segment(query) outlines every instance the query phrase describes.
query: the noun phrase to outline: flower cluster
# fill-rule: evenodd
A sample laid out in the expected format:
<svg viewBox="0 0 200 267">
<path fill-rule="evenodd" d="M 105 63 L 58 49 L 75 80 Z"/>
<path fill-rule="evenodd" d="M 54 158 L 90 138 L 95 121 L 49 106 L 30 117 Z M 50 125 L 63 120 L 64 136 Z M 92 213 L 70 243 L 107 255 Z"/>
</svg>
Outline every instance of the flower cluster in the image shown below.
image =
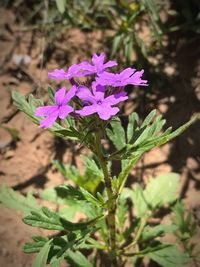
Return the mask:
<svg viewBox="0 0 200 267">
<path fill-rule="evenodd" d="M 65 86 L 60 89 L 59 88 L 55 94 L 55 105 L 38 107 L 35 112 L 36 116 L 46 117 L 40 121 L 40 127 L 50 128 L 57 119 L 65 119 L 70 114 L 74 113 L 80 116 L 88 116 L 94 114 L 98 114 L 99 118 L 103 120 L 107 120 L 118 113 L 120 109 L 115 106 L 119 103 L 128 99 L 128 97 L 123 88 L 127 85 L 138 85 L 147 86 L 147 80 L 142 80 L 143 70 L 137 71 L 131 68 L 127 68 L 119 73 L 106 72 L 108 68 L 118 65 L 116 61 L 109 61 L 105 63 L 105 54 L 101 53 L 100 55 L 94 54 L 92 58 L 92 64 L 86 61 L 70 66 L 67 71 L 60 69 L 56 69 L 48 74 L 48 77 L 55 80 L 63 80 L 67 79 L 71 82 L 72 86 L 67 93 Z M 77 77 L 88 76 L 92 74 L 93 81 L 91 84 L 91 89 L 85 86 L 77 83 L 74 79 Z M 71 105 L 67 104 L 74 99 L 77 98 L 81 104 L 81 109 L 75 110 Z"/>
</svg>

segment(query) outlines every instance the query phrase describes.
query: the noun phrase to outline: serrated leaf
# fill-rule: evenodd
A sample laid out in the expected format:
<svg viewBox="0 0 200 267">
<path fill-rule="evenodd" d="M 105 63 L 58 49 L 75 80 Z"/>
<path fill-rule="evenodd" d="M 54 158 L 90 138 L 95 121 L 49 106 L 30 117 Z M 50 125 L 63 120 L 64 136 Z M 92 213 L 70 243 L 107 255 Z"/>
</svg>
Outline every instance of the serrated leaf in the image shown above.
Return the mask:
<svg viewBox="0 0 200 267">
<path fill-rule="evenodd" d="M 186 253 L 180 252 L 176 246 L 174 245 L 170 245 L 170 246 L 162 248 L 163 249 L 156 250 L 147 254 L 150 258 L 156 262 L 161 266 L 166 267 L 182 267 L 186 264 L 190 262 L 191 260 L 188 254 Z"/>
<path fill-rule="evenodd" d="M 107 127 L 106 131 L 107 135 L 109 138 L 113 143 L 115 147 L 119 150 L 126 146 L 126 141 L 125 132 L 122 126 L 121 122 L 119 118 L 115 117 L 114 120 L 112 120 L 110 124 L 111 124 L 112 129 L 108 129 Z"/>
<path fill-rule="evenodd" d="M 77 185 L 82 187 L 86 190 L 92 193 L 94 193 L 97 187 L 102 179 L 103 176 L 101 171 L 96 164 L 95 161 L 89 158 L 83 157 L 83 159 L 85 167 L 84 174 L 81 174 L 79 170 L 74 166 L 69 165 L 65 165 L 62 163 L 58 161 L 53 161 L 54 166 L 68 179 L 73 180 Z"/>
<path fill-rule="evenodd" d="M 171 132 L 171 127 L 169 128 L 163 133 L 160 132 L 165 122 L 160 115 L 158 116 L 151 125 L 142 127 L 137 127 L 134 131 L 134 133 L 130 141 L 131 144 L 127 144 L 124 148 L 110 155 L 111 159 L 127 159 L 123 165 L 121 172 L 118 177 L 118 189 L 120 193 L 125 183 L 129 173 L 133 167 L 134 167 L 145 152 L 150 150 L 153 148 L 164 144 L 182 133 L 196 121 L 199 119 L 199 115 L 196 115 L 191 118 L 191 120 L 186 123 L 173 132 Z M 148 118 L 145 123 L 150 119 L 152 119 Z M 129 136 L 130 139 L 130 133 Z M 117 138 L 116 141 L 117 143 Z"/>
<path fill-rule="evenodd" d="M 23 250 L 26 253 L 35 253 L 40 251 L 41 249 L 49 240 L 50 239 L 39 236 L 34 236 L 31 238 L 35 241 L 33 242 L 29 242 L 24 245 Z"/>
<path fill-rule="evenodd" d="M 134 189 L 132 195 L 132 200 L 134 204 L 135 215 L 140 218 L 147 214 L 150 210 L 150 207 L 146 199 L 146 196 L 142 188 L 139 184 L 135 184 Z"/>
<path fill-rule="evenodd" d="M 70 264 L 74 264 L 71 266 L 78 267 L 93 267 L 92 265 L 82 253 L 78 251 L 74 252 L 72 251 L 68 251 L 67 254 L 67 260 Z"/>
<path fill-rule="evenodd" d="M 45 267 L 47 263 L 48 256 L 51 246 L 51 244 L 52 240 L 49 240 L 42 248 L 38 254 L 37 255 L 32 265 L 32 267 Z"/>
<path fill-rule="evenodd" d="M 62 230 L 73 231 L 86 229 L 88 227 L 93 225 L 104 217 L 103 215 L 98 216 L 90 221 L 78 223 L 73 223 L 63 218 L 56 213 L 51 211 L 47 207 L 43 207 L 41 212 L 30 212 L 32 213 L 24 218 L 23 219 L 24 223 L 35 227 L 38 227 L 46 229 L 55 230 Z"/>
<path fill-rule="evenodd" d="M 179 182 L 179 177 L 177 174 L 173 173 L 168 173 L 170 174 L 163 174 L 158 176 L 150 181 L 147 185 L 144 191 L 139 184 L 135 184 L 133 192 L 131 196 L 134 206 L 136 216 L 140 218 L 146 214 L 148 214 L 150 210 L 155 210 L 156 208 L 161 206 L 165 204 L 169 204 L 175 200 L 176 198 L 176 193 L 178 188 Z"/>
<path fill-rule="evenodd" d="M 59 214 L 64 218 L 68 220 L 72 220 L 77 212 L 82 213 L 83 213 L 90 218 L 94 218 L 97 214 L 99 210 L 94 206 L 93 200 L 91 203 L 84 195 L 81 191 L 76 189 L 71 186 L 67 185 L 63 185 L 53 188 L 48 188 L 44 190 L 41 194 L 41 197 L 44 199 L 55 203 L 67 205 L 67 208 L 66 206 L 59 209 Z"/>
<path fill-rule="evenodd" d="M 35 199 L 31 193 L 31 192 L 28 193 L 26 197 L 18 193 L 17 193 L 11 188 L 5 185 L 2 185 L 0 188 L 0 202 L 5 206 L 8 208 L 16 210 L 21 211 L 25 214 L 27 214 L 31 212 L 32 211 L 37 211 L 41 209 L 37 204 Z"/>
<path fill-rule="evenodd" d="M 158 206 L 165 204 L 169 204 L 173 202 L 177 197 L 176 194 L 178 189 L 179 181 L 179 175 L 175 173 L 165 173 L 167 174 L 162 174 L 151 180 L 148 184 L 146 188 L 144 193 L 146 199 L 153 209 L 157 207 Z"/>
</svg>

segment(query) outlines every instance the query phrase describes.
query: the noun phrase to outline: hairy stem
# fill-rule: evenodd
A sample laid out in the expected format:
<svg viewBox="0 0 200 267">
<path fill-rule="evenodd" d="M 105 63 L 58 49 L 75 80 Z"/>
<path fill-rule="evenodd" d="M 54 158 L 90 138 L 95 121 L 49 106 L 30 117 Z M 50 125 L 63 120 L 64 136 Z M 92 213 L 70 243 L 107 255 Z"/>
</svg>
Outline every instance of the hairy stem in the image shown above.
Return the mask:
<svg viewBox="0 0 200 267">
<path fill-rule="evenodd" d="M 112 191 L 111 177 L 110 177 L 107 165 L 107 161 L 103 154 L 101 144 L 101 140 L 99 134 L 99 132 L 97 132 L 96 135 L 96 151 L 99 161 L 101 167 L 104 175 L 104 178 L 105 186 L 108 198 L 107 206 L 108 212 L 107 219 L 107 223 L 109 231 L 109 239 L 110 251 L 113 256 L 114 256 L 116 249 L 116 224 L 115 220 L 116 208 L 116 200 L 114 196 L 113 189 Z"/>
</svg>

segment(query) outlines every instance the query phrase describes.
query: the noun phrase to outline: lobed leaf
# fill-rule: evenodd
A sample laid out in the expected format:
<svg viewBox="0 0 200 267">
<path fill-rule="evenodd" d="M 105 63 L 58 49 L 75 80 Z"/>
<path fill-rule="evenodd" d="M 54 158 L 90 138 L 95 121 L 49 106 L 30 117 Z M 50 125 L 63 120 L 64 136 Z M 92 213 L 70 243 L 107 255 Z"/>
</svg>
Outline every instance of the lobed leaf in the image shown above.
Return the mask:
<svg viewBox="0 0 200 267">
<path fill-rule="evenodd" d="M 37 204 L 35 199 L 31 193 L 31 192 L 28 193 L 26 197 L 18 193 L 17 193 L 11 188 L 5 185 L 2 185 L 0 188 L 0 201 L 5 207 L 19 211 L 21 211 L 25 214 L 27 214 L 31 212 L 32 211 L 37 211 L 41 209 Z"/>
<path fill-rule="evenodd" d="M 190 262 L 191 260 L 188 254 L 180 251 L 178 249 L 175 245 L 169 245 L 169 246 L 150 252 L 147 254 L 153 261 L 157 262 L 160 266 L 167 267 L 182 267 L 186 264 Z"/>
<path fill-rule="evenodd" d="M 129 195 L 132 200 L 133 204 L 134 204 L 135 214 L 137 217 L 141 218 L 146 215 L 148 215 L 150 211 L 154 211 L 157 208 L 165 204 L 169 204 L 173 202 L 176 198 L 176 193 L 178 188 L 179 182 L 179 177 L 177 174 L 173 173 L 170 173 L 166 174 L 162 174 L 153 179 L 149 182 L 144 190 L 143 190 L 139 184 L 135 184 L 132 194 L 129 190 Z"/>
<path fill-rule="evenodd" d="M 51 211 L 47 207 L 43 207 L 41 212 L 31 212 L 31 215 L 29 215 L 24 218 L 23 219 L 24 223 L 35 227 L 38 227 L 46 229 L 55 230 L 60 230 L 73 231 L 86 229 L 88 227 L 93 225 L 104 217 L 103 215 L 97 217 L 87 222 L 75 223 L 73 223 L 63 218 L 56 213 Z"/>
<path fill-rule="evenodd" d="M 76 251 L 74 252 L 71 250 L 70 249 L 67 253 L 67 257 L 66 255 L 67 260 L 72 266 L 77 267 L 92 267 L 92 265 L 87 259 L 80 251 Z"/>
<path fill-rule="evenodd" d="M 115 117 L 114 120 L 112 120 L 110 124 L 111 124 L 111 129 L 107 128 L 106 131 L 107 135 L 111 141 L 112 141 L 114 145 L 118 150 L 121 149 L 126 146 L 126 141 L 125 132 L 121 124 L 121 122 L 119 118 L 117 117 Z"/>
<path fill-rule="evenodd" d="M 45 244 L 41 249 L 39 253 L 37 255 L 32 265 L 32 267 L 45 267 L 47 262 L 48 256 L 51 246 L 51 244 L 52 240 L 49 240 L 49 241 L 45 243 Z"/>
</svg>

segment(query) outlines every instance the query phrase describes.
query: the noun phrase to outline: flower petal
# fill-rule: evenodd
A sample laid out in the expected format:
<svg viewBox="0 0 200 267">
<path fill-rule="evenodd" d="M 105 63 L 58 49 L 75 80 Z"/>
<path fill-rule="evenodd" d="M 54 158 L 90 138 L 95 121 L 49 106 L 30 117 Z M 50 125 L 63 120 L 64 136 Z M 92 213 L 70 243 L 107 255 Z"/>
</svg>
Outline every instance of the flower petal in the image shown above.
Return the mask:
<svg viewBox="0 0 200 267">
<path fill-rule="evenodd" d="M 57 105 L 62 105 L 64 100 L 65 100 L 66 88 L 64 87 L 60 88 L 62 89 L 57 90 L 57 92 L 55 94 L 55 100 Z"/>
<path fill-rule="evenodd" d="M 101 85 L 96 83 L 97 82 L 93 82 L 92 85 L 92 90 L 94 97 L 94 98 L 96 102 L 98 101 L 102 101 L 104 100 L 105 90 L 106 88 L 105 87 Z"/>
<path fill-rule="evenodd" d="M 119 108 L 117 107 L 111 107 L 110 105 L 106 104 L 102 104 L 102 105 L 98 107 L 98 111 L 97 112 L 99 116 L 102 120 L 107 120 L 111 118 L 109 117 L 111 117 L 119 112 Z"/>
<path fill-rule="evenodd" d="M 55 114 L 52 116 L 50 116 L 40 121 L 40 125 L 39 128 L 49 128 L 53 125 L 57 118 L 57 115 Z"/>
<path fill-rule="evenodd" d="M 88 90 L 90 89 L 84 86 L 79 86 L 76 94 L 80 99 L 86 102 L 92 103 L 96 103 L 95 98 L 92 94 L 90 90 Z"/>
<path fill-rule="evenodd" d="M 62 69 L 57 69 L 53 70 L 54 71 L 48 73 L 48 77 L 55 80 L 62 80 L 67 79 L 67 73 Z"/>
<path fill-rule="evenodd" d="M 113 60 L 114 61 L 108 61 L 108 62 L 104 64 L 104 69 L 108 68 L 109 67 L 113 67 L 118 65 L 118 63 L 117 62 Z"/>
<path fill-rule="evenodd" d="M 117 104 L 128 99 L 128 97 L 126 93 L 127 92 L 119 92 L 121 93 L 111 95 L 107 97 L 104 99 L 104 103 L 109 103 L 107 104 L 113 105 Z"/>
<path fill-rule="evenodd" d="M 65 105 L 66 104 L 74 97 L 77 91 L 77 87 L 75 85 L 71 87 L 70 90 L 69 90 L 64 98 L 62 103 Z"/>
<path fill-rule="evenodd" d="M 81 71 L 82 69 L 82 68 L 81 64 L 75 64 L 71 65 L 68 69 L 67 74 L 67 78 L 70 79 L 74 77 L 78 77 L 83 76 Z"/>
<path fill-rule="evenodd" d="M 102 65 L 103 68 L 103 64 L 105 59 L 105 53 L 101 52 L 99 56 L 97 54 L 93 54 L 92 59 L 93 64 L 96 66 Z"/>
<path fill-rule="evenodd" d="M 142 80 L 141 78 L 144 72 L 144 70 L 140 70 L 142 71 L 138 71 L 133 74 L 128 80 L 129 82 L 129 84 L 138 85 L 148 86 L 147 82 L 149 81 L 145 80 Z"/>
<path fill-rule="evenodd" d="M 130 77 L 136 70 L 137 69 L 127 68 L 125 69 L 120 73 L 116 75 L 119 75 L 121 79 L 125 79 Z"/>
<path fill-rule="evenodd" d="M 34 115 L 37 116 L 51 116 L 49 115 L 53 113 L 57 110 L 57 106 L 40 106 L 42 107 L 37 107 L 35 112 Z"/>
<path fill-rule="evenodd" d="M 65 119 L 67 117 L 69 113 L 73 112 L 74 110 L 72 107 L 67 105 L 68 106 L 62 106 L 59 108 L 59 112 L 58 117 L 61 119 Z"/>
<path fill-rule="evenodd" d="M 95 103 L 94 105 L 86 106 L 81 110 L 77 110 L 76 113 L 82 116 L 87 116 L 97 112 L 97 109 L 98 107 Z"/>
</svg>

